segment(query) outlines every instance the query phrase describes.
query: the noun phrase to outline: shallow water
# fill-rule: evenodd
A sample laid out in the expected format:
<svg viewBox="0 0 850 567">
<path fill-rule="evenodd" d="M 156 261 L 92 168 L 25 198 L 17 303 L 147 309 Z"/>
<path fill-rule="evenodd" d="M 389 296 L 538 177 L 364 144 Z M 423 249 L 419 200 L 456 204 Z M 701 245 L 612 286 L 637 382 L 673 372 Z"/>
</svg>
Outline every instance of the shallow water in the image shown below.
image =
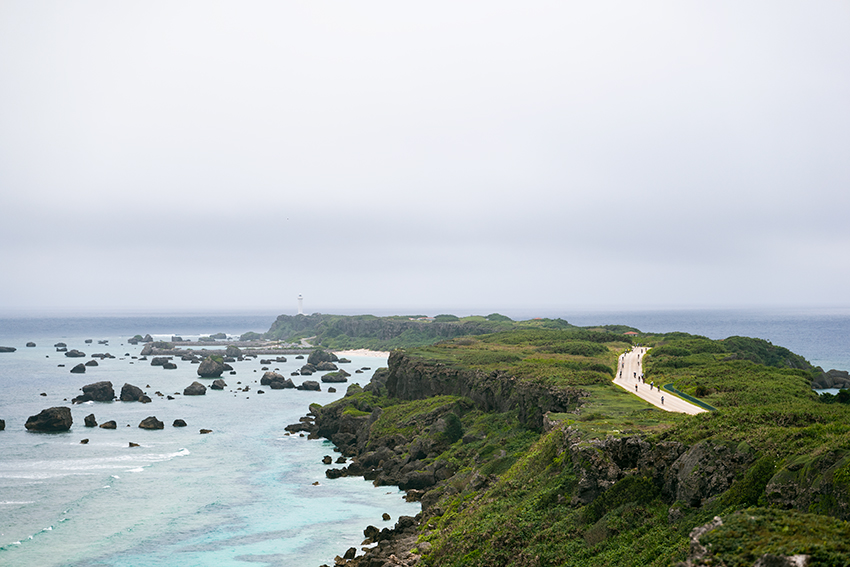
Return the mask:
<svg viewBox="0 0 850 567">
<path fill-rule="evenodd" d="M 64 333 L 10 337 L 7 330 L 0 344 L 19 347 L 17 352 L 0 355 L 0 383 L 5 388 L 0 403 L 0 419 L 7 421 L 0 440 L 0 566 L 172 566 L 319 565 L 361 542 L 366 525 L 392 526 L 399 515 L 416 515 L 420 505 L 404 502 L 400 491 L 355 478 L 325 479 L 322 455 L 338 456 L 329 442 L 287 435 L 283 428 L 305 414 L 310 403 L 327 403 L 343 395 L 346 384 L 336 385 L 339 393 L 274 390 L 258 386 L 262 372 L 259 360 L 232 363 L 238 374 L 223 376 L 229 388 L 195 397 L 176 396 L 171 402 L 153 393 L 175 394 L 197 379 L 196 366 L 178 360 L 176 370 L 165 370 L 131 358 L 143 348 L 124 342 L 132 334 L 160 331 L 163 338 L 193 329 L 164 327 L 134 328 L 109 337 L 109 346 L 99 345 L 93 328 L 74 336 Z M 102 380 L 111 380 L 117 393 L 125 381 L 141 387 L 154 399 L 149 405 L 135 402 L 90 403 L 71 406 L 74 425 L 68 433 L 48 434 L 25 431 L 24 421 L 42 409 L 69 403 L 83 385 Z M 52 346 L 60 340 L 84 352 L 109 352 L 121 358 L 102 360 L 83 375 L 70 374 L 70 367 L 86 359 L 67 359 Z M 366 384 L 373 372 L 387 361 L 369 357 L 350 357 L 351 382 Z M 99 423 L 112 419 L 118 421 L 118 430 L 83 427 L 84 416 L 94 413 Z M 138 423 L 150 414 L 165 422 L 165 430 L 139 430 Z M 288 362 L 270 365 L 286 375 L 304 363 L 287 355 Z M 198 335 L 232 329 L 218 327 L 195 329 Z M 248 393 L 234 391 L 239 380 L 252 388 Z M 185 420 L 189 427 L 175 428 L 170 425 L 177 417 Z M 232 324 L 234 334 L 254 329 Z M 354 369 L 368 366 L 373 370 L 354 375 Z M 23 347 L 27 340 L 37 340 L 36 348 Z M 199 435 L 200 428 L 213 429 L 212 434 Z M 385 511 L 393 518 L 387 523 L 380 518 Z M 95 338 L 95 344 L 84 344 L 84 338 Z"/>
</svg>

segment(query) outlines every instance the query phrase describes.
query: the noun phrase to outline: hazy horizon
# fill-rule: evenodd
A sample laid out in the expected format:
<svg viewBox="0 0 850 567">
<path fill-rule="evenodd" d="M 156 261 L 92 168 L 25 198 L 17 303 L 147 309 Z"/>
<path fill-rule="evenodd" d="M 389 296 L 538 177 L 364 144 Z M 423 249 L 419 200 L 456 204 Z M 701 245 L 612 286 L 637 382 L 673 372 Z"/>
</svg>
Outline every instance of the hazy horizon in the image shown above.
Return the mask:
<svg viewBox="0 0 850 567">
<path fill-rule="evenodd" d="M 597 4 L 547 1 L 404 4 L 393 3 L 151 2 L 140 4 L 9 0 L 0 6 L 0 312 L 294 311 L 295 297 L 303 293 L 307 312 L 332 310 L 446 312 L 562 313 L 574 310 L 843 308 L 850 305 L 846 283 L 850 278 L 850 72 L 850 4 L 829 2 L 620 2 Z"/>
</svg>

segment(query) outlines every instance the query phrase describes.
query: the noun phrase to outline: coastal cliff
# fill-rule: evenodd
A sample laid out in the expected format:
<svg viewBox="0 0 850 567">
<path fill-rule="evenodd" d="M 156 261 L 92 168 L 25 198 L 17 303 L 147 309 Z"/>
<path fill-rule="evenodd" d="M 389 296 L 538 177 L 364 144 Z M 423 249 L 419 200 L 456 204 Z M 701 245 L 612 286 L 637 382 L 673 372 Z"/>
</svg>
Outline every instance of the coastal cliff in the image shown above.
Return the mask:
<svg viewBox="0 0 850 567">
<path fill-rule="evenodd" d="M 584 336 L 526 334 L 453 340 L 425 350 L 396 350 L 367 387 L 350 386 L 345 397 L 325 407 L 311 406 L 310 418 L 288 429 L 332 440 L 342 456 L 326 470 L 326 477 L 361 476 L 378 485 L 396 485 L 406 491 L 408 499 L 421 501 L 423 511 L 415 518 L 402 518 L 393 530 L 366 529 L 363 550 L 351 549 L 336 560 L 338 565 L 600 565 L 706 565 L 713 561 L 749 566 L 766 557 L 790 557 L 799 552 L 808 565 L 835 565 L 818 561 L 842 555 L 850 500 L 850 460 L 848 406 L 824 402 L 808 390 L 808 371 L 790 356 L 770 366 L 743 356 L 729 357 L 729 347 L 698 337 L 645 337 L 661 347 L 647 363 L 647 373 L 690 394 L 700 392 L 719 410 L 698 416 L 677 416 L 646 407 L 615 387 L 598 382 L 608 356 Z M 740 517 L 769 517 L 769 545 L 761 532 L 725 529 L 740 524 Z M 821 524 L 830 526 L 830 538 L 813 546 L 792 536 Z M 540 375 L 541 363 L 560 372 L 555 378 Z M 597 338 L 616 352 L 614 337 Z M 588 355 L 552 355 L 556 351 L 582 352 Z M 720 544 L 734 536 L 734 549 Z"/>
</svg>

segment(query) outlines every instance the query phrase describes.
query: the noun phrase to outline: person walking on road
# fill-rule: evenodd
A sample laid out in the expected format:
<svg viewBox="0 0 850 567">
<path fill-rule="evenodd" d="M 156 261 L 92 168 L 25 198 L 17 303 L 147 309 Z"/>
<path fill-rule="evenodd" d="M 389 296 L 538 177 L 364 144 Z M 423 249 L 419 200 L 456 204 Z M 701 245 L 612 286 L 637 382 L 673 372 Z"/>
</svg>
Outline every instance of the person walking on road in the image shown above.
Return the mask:
<svg viewBox="0 0 850 567">
<path fill-rule="evenodd" d="M 663 406 L 664 402 L 664 396 L 661 396 L 661 403 Z"/>
</svg>

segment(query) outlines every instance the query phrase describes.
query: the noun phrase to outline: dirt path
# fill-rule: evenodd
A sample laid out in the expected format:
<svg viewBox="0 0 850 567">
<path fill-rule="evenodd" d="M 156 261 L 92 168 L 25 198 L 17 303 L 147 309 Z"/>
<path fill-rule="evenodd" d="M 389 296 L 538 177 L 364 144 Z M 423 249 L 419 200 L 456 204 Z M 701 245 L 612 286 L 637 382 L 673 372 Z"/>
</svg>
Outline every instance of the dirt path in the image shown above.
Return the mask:
<svg viewBox="0 0 850 567">
<path fill-rule="evenodd" d="M 650 383 L 643 383 L 640 379 L 643 373 L 642 362 L 642 357 L 647 351 L 647 347 L 634 347 L 632 350 L 620 356 L 618 369 L 614 383 L 654 405 L 659 408 L 669 411 L 685 413 L 692 415 L 706 411 L 706 410 L 688 402 L 669 393 L 661 391 L 656 387 L 651 387 Z"/>
</svg>

